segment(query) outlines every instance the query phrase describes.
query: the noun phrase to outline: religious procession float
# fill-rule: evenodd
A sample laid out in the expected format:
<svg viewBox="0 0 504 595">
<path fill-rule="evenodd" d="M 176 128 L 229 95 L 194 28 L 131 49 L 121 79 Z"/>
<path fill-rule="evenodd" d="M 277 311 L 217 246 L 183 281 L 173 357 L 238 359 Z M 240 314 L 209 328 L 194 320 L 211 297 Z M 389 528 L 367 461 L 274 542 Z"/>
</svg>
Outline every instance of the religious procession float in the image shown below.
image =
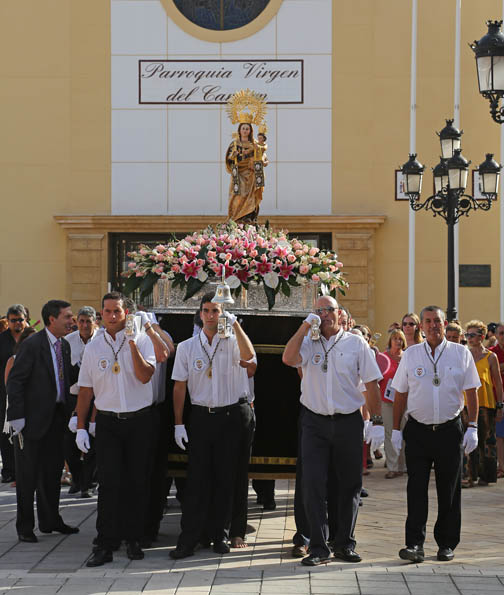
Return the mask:
<svg viewBox="0 0 504 595">
<path fill-rule="evenodd" d="M 225 161 L 230 177 L 228 216 L 227 221 L 157 246 L 140 245 L 136 251 L 129 253 L 130 261 L 124 292 L 129 294 L 136 290 L 143 300 L 152 293 L 154 312 L 163 315 L 163 325 L 177 343 L 192 336 L 195 316 L 202 295 L 210 291 L 216 294 L 214 300 L 233 312 L 254 344 L 258 360 L 258 368 L 254 378 L 255 408 L 257 424 L 250 470 L 251 477 L 262 478 L 292 477 L 295 470 L 297 446 L 297 420 L 299 408 L 299 378 L 296 370 L 282 364 L 281 357 L 284 347 L 313 306 L 314 301 L 319 294 L 334 295 L 343 293 L 347 284 L 341 271 L 342 265 L 333 251 L 324 250 L 289 235 L 287 230 L 277 230 L 257 223 L 265 178 L 264 169 L 268 164 L 266 152 L 266 104 L 262 96 L 250 90 L 241 90 L 233 95 L 228 104 L 228 114 L 232 124 L 239 126 L 226 152 Z M 175 448 L 169 457 L 173 474 L 183 472 L 185 457 Z M 253 125 L 258 126 L 258 136 L 254 138 Z M 166 395 L 172 395 L 170 386 Z"/>
</svg>

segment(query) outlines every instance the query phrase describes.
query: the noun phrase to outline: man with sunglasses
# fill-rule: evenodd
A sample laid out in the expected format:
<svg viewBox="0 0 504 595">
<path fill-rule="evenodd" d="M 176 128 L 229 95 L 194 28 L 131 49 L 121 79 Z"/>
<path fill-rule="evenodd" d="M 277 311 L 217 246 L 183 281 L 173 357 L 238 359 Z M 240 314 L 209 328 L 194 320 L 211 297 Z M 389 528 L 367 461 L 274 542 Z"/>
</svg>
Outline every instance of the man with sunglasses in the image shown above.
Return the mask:
<svg viewBox="0 0 504 595">
<path fill-rule="evenodd" d="M 14 304 L 9 307 L 6 316 L 8 323 L 7 331 L 0 334 L 0 430 L 2 429 L 5 421 L 6 407 L 5 369 L 8 359 L 13 355 L 14 349 L 20 337 L 23 330 L 28 326 L 26 308 L 20 304 Z M 15 480 L 14 451 L 7 434 L 0 433 L 0 451 L 2 459 L 2 464 L 1 479 L 2 483 L 9 483 Z"/>
<path fill-rule="evenodd" d="M 333 557 L 348 562 L 361 562 L 361 557 L 355 551 L 354 529 L 356 522 L 362 485 L 363 427 L 361 408 L 366 401 L 359 387 L 363 382 L 366 388 L 367 404 L 374 424 L 370 432 L 372 450 L 379 448 L 384 442 L 383 422 L 381 416 L 381 401 L 378 382 L 382 377 L 374 356 L 363 338 L 345 331 L 340 325 L 338 304 L 334 298 L 324 295 L 317 300 L 314 313 L 308 315 L 286 346 L 282 359 L 286 365 L 302 368 L 300 421 L 303 477 L 302 482 L 304 505 L 310 531 L 309 555 L 302 560 L 302 564 L 312 567 L 329 561 L 330 551 L 327 542 L 327 488 L 329 473 L 335 478 L 334 514 L 336 529 L 333 541 Z M 320 327 L 320 337 L 310 331 L 314 323 Z"/>
</svg>

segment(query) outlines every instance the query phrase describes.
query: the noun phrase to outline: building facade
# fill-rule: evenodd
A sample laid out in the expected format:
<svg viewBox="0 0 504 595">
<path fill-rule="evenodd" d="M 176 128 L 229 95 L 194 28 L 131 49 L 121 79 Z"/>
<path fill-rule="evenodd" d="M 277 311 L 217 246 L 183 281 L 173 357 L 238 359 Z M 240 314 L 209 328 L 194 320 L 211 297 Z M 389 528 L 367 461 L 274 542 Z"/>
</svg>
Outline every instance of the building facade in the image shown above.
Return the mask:
<svg viewBox="0 0 504 595">
<path fill-rule="evenodd" d="M 416 214 L 414 254 L 409 247 L 408 202 L 399 198 L 395 169 L 406 160 L 413 141 L 421 162 L 434 167 L 440 154 L 436 132 L 459 110 L 464 154 L 476 167 L 492 151 L 500 162 L 500 127 L 489 119 L 487 103 L 479 96 L 473 55 L 466 43 L 485 34 L 485 20 L 502 16 L 501 2 L 409 0 L 225 0 L 74 0 L 6 0 L 0 8 L 3 26 L 1 67 L 3 140 L 0 159 L 3 209 L 0 308 L 22 301 L 35 313 L 48 298 L 65 297 L 76 307 L 86 304 L 99 305 L 100 296 L 118 281 L 128 247 L 139 241 L 165 240 L 173 233 L 190 232 L 226 218 L 229 178 L 224 166 L 225 152 L 236 129 L 227 118 L 224 102 L 229 92 L 246 86 L 268 95 L 268 164 L 261 219 L 337 250 L 351 286 L 342 302 L 374 331 L 383 332 L 413 304 L 415 310 L 429 302 L 446 306 L 446 224 L 422 212 Z M 474 213 L 459 224 L 459 264 L 491 266 L 491 285 L 458 289 L 460 318 L 499 319 L 502 309 L 499 246 L 500 197 L 489 213 Z M 416 59 L 412 64 L 412 22 L 417 30 Z M 414 288 L 407 286 L 411 258 L 415 264 Z M 456 76 L 457 31 L 460 36 L 460 77 Z M 431 185 L 430 175 L 425 174 L 424 193 Z M 412 102 L 412 76 L 417 90 Z"/>
</svg>

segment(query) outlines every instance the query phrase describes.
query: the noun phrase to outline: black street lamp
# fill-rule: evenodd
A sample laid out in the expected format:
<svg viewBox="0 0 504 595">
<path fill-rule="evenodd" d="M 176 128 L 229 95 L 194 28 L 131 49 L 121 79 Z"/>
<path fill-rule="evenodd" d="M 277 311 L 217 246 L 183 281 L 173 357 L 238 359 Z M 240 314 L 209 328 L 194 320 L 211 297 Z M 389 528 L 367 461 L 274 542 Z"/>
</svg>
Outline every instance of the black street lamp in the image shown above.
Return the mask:
<svg viewBox="0 0 504 595">
<path fill-rule="evenodd" d="M 458 317 L 455 305 L 455 269 L 454 246 L 454 227 L 462 215 L 468 216 L 470 211 L 479 209 L 487 211 L 491 208 L 492 201 L 496 201 L 501 167 L 493 158 L 493 154 L 487 154 L 486 159 L 478 168 L 480 180 L 480 190 L 484 198 L 478 200 L 465 193 L 467 185 L 470 161 L 466 160 L 461 153 L 460 139 L 463 132 L 453 127 L 453 120 L 446 120 L 447 125 L 439 134 L 443 157 L 433 171 L 435 193 L 422 202 L 420 200 L 424 167 L 416 158 L 417 154 L 410 154 L 409 159 L 402 167 L 404 190 L 409 199 L 412 210 L 417 211 L 423 209 L 432 211 L 434 217 L 439 215 L 446 221 L 448 228 L 448 293 L 447 316 L 448 322 Z"/>
<path fill-rule="evenodd" d="M 487 21 L 488 31 L 479 41 L 474 41 L 470 46 L 475 53 L 480 94 L 490 102 L 490 112 L 494 121 L 500 124 L 504 123 L 504 107 L 498 105 L 504 96 L 504 35 L 501 30 L 502 21 Z"/>
</svg>

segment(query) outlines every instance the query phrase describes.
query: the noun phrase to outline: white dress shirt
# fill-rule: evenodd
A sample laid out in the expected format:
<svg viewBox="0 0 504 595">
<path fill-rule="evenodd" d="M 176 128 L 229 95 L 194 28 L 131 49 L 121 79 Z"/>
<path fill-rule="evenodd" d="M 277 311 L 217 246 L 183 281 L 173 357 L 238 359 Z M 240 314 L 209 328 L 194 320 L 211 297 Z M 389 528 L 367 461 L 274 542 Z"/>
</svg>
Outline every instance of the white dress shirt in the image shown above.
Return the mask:
<svg viewBox="0 0 504 595">
<path fill-rule="evenodd" d="M 336 413 L 351 414 L 365 404 L 365 399 L 359 387 L 361 381 L 365 383 L 381 379 L 382 377 L 373 353 L 364 339 L 354 334 L 341 330 L 327 341 L 323 337 L 318 341 L 314 341 L 308 336 L 304 338 L 300 352 L 302 360 L 301 365 L 303 373 L 301 384 L 301 403 L 313 412 L 323 415 L 332 415 Z M 324 341 L 325 350 L 328 354 L 328 371 L 323 373 L 324 351 L 320 341 Z M 337 340 L 337 345 L 331 348 Z"/>
<path fill-rule="evenodd" d="M 417 421 L 424 424 L 440 424 L 455 418 L 459 415 L 464 406 L 463 390 L 477 388 L 481 385 L 476 367 L 470 351 L 464 346 L 444 339 L 440 345 L 436 347 L 434 357 L 427 342 L 410 346 L 403 354 L 397 371 L 392 382 L 392 388 L 399 392 L 408 394 L 406 414 L 411 416 Z M 440 380 L 439 386 L 433 386 L 434 370 L 433 360 L 437 362 L 437 374 Z"/>
<path fill-rule="evenodd" d="M 81 387 L 92 387 L 95 395 L 95 405 L 98 410 L 110 411 L 120 413 L 137 411 L 152 404 L 152 386 L 150 381 L 144 385 L 138 380 L 134 372 L 133 361 L 127 336 L 117 356 L 117 360 L 120 366 L 120 372 L 116 374 L 112 371 L 115 360 L 111 345 L 117 354 L 124 337 L 124 330 L 120 330 L 116 335 L 115 341 L 106 331 L 97 332 L 92 342 L 87 344 L 84 353 L 77 384 Z M 136 345 L 146 362 L 156 368 L 156 360 L 152 343 L 148 336 L 142 332 L 137 338 Z"/>
<path fill-rule="evenodd" d="M 57 390 L 57 395 L 56 402 L 61 402 L 65 399 L 61 394 L 59 379 L 59 373 L 57 360 L 55 348 L 55 344 L 58 340 L 47 328 L 45 328 L 50 346 L 50 348 L 52 359 L 55 377 L 56 386 Z"/>
<path fill-rule="evenodd" d="M 70 345 L 71 351 L 71 362 L 72 366 L 81 365 L 83 355 L 86 344 L 93 340 L 96 335 L 96 329 L 85 344 L 81 337 L 78 329 L 64 337 Z M 70 387 L 70 393 L 74 395 L 78 395 L 79 388 L 78 383 L 76 383 Z"/>
<path fill-rule="evenodd" d="M 234 335 L 226 339 L 221 339 L 215 335 L 210 346 L 204 331 L 178 344 L 172 376 L 174 381 L 187 381 L 192 404 L 208 407 L 216 407 L 227 406 L 238 402 L 241 397 L 249 397 L 249 384 L 246 369 L 240 366 L 240 354 L 237 341 Z M 217 350 L 212 362 L 212 377 L 208 378 L 209 357 L 212 358 L 215 350 Z M 205 348 L 201 348 L 201 342 Z"/>
</svg>

